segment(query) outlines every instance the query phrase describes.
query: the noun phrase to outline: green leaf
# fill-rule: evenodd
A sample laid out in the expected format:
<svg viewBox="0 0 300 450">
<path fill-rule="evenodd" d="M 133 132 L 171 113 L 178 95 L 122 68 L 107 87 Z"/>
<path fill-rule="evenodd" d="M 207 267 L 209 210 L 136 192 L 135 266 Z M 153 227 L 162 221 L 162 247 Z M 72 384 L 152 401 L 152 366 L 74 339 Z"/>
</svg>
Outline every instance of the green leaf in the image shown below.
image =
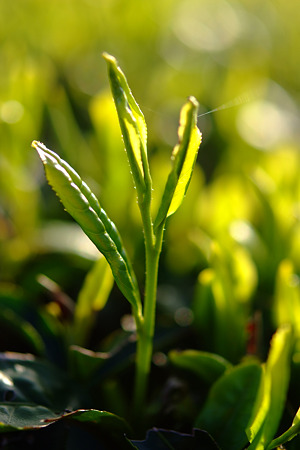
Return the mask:
<svg viewBox="0 0 300 450">
<path fill-rule="evenodd" d="M 300 408 L 299 408 L 296 414 L 291 427 L 284 433 L 280 436 L 272 441 L 268 447 L 268 450 L 270 450 L 279 447 L 283 444 L 291 440 L 295 437 L 300 433 Z"/>
<path fill-rule="evenodd" d="M 19 430 L 37 429 L 42 428 L 48 425 L 45 420 L 53 419 L 57 417 L 55 413 L 43 406 L 32 405 L 24 404 L 10 403 L 5 404 L 3 402 L 0 406 L 0 433 L 1 433 Z"/>
<path fill-rule="evenodd" d="M 88 431 L 102 439 L 104 434 L 113 436 L 117 441 L 124 439 L 124 434 L 131 431 L 125 420 L 118 416 L 109 412 L 91 409 L 87 410 L 81 409 L 67 413 L 57 414 L 43 406 L 18 403 L 4 404 L 0 404 L 0 433 L 22 430 L 31 430 L 43 428 L 58 422 L 65 422 L 70 424 L 74 423 L 79 425 Z"/>
<path fill-rule="evenodd" d="M 10 402 L 21 404 L 34 404 L 44 406 L 53 410 L 63 410 L 68 407 L 73 407 L 70 403 L 71 395 L 71 382 L 68 383 L 65 375 L 57 368 L 47 361 L 39 360 L 35 358 L 31 355 L 14 353 L 0 353 L 0 399 L 2 399 L 3 403 Z"/>
<path fill-rule="evenodd" d="M 108 352 L 94 352 L 85 348 L 80 347 L 76 345 L 71 345 L 69 351 L 69 356 L 70 364 L 72 369 L 72 373 L 77 377 L 75 378 L 82 380 L 91 381 L 94 374 L 102 367 L 104 363 L 112 357 L 112 354 Z"/>
<path fill-rule="evenodd" d="M 104 257 L 101 257 L 94 265 L 86 277 L 83 285 L 79 293 L 75 309 L 73 329 L 73 341 L 77 344 L 81 345 L 85 344 L 89 333 L 95 321 L 95 313 L 103 308 L 107 301 L 113 285 L 113 280 L 112 273 L 107 262 Z"/>
<path fill-rule="evenodd" d="M 12 304 L 9 308 L 1 304 L 1 298 L 0 300 L 0 323 L 1 331 L 2 335 L 6 335 L 6 331 L 8 331 L 8 336 L 12 337 L 23 346 L 27 346 L 28 350 L 26 351 L 30 351 L 40 355 L 45 354 L 45 345 L 43 341 L 41 336 L 37 330 L 30 322 L 26 320 L 12 309 Z"/>
<path fill-rule="evenodd" d="M 131 433 L 131 429 L 123 418 L 106 411 L 99 411 L 95 409 L 77 409 L 79 404 L 88 400 L 85 382 L 78 384 L 66 376 L 54 366 L 45 361 L 36 359 L 31 355 L 23 355 L 15 353 L 0 353 L 0 411 L 0 433 L 11 432 L 22 430 L 35 430 L 60 422 L 77 426 L 84 429 L 98 438 L 100 442 L 110 442 L 111 448 L 128 448 L 128 444 L 123 434 Z"/>
<path fill-rule="evenodd" d="M 270 377 L 266 375 L 266 369 L 265 364 L 262 364 L 262 368 L 263 372 L 260 385 L 254 407 L 253 406 L 252 415 L 248 425 L 246 429 L 246 433 L 250 442 L 253 442 L 255 438 L 262 429 L 263 424 L 269 411 L 270 403 Z"/>
<path fill-rule="evenodd" d="M 134 182 L 138 192 L 143 193 L 150 179 L 147 155 L 147 130 L 145 120 L 143 115 L 131 92 L 124 74 L 118 65 L 117 60 L 112 56 L 106 53 L 102 54 L 107 63 L 108 67 L 108 71 L 111 88 L 112 93 L 117 111 L 118 116 L 124 142 L 133 176 Z"/>
<path fill-rule="evenodd" d="M 247 430 L 247 434 L 251 443 L 248 449 L 255 450 L 260 450 L 267 449 L 273 438 L 277 430 L 282 414 L 286 399 L 286 396 L 289 382 L 290 372 L 291 353 L 293 341 L 293 334 L 290 326 L 286 325 L 279 328 L 272 338 L 270 350 L 265 369 L 264 378 L 264 390 L 259 392 L 260 407 L 250 421 Z M 265 418 L 260 428 L 256 425 L 261 423 L 263 418 Z M 257 417 L 259 417 L 259 422 L 257 422 Z"/>
<path fill-rule="evenodd" d="M 131 431 L 128 425 L 124 419 L 114 414 L 109 412 L 92 409 L 87 410 L 81 409 L 60 416 L 55 418 L 51 418 L 46 422 L 50 423 L 54 423 L 61 420 L 69 422 L 78 422 L 88 430 L 96 434 L 100 437 L 102 437 L 103 433 L 110 433 L 118 435 L 123 437 L 125 433 L 129 433 Z"/>
<path fill-rule="evenodd" d="M 254 362 L 239 365 L 225 372 L 215 383 L 210 390 L 208 398 L 201 412 L 196 421 L 196 426 L 209 432 L 220 446 L 224 450 L 239 450 L 245 447 L 248 441 L 245 429 L 249 421 L 256 398 L 259 387 L 262 374 L 262 370 L 259 364 Z"/>
<path fill-rule="evenodd" d="M 288 259 L 283 259 L 279 265 L 276 277 L 276 282 L 275 286 L 274 299 L 272 311 L 274 316 L 275 322 L 278 327 L 286 323 L 292 324 L 294 332 L 297 337 L 300 337 L 300 324 L 298 319 L 300 314 L 300 289 L 299 284 L 295 282 L 296 272 L 292 261 Z"/>
<path fill-rule="evenodd" d="M 231 273 L 228 269 L 228 264 L 220 250 L 220 255 L 213 260 L 212 267 L 205 269 L 199 274 L 193 302 L 194 323 L 198 333 L 204 342 L 205 350 L 218 354 L 231 361 L 238 361 L 244 351 L 245 335 L 245 314 L 233 295 L 234 289 Z M 212 249 L 214 252 L 215 245 Z M 205 338 L 209 335 L 209 339 Z"/>
<path fill-rule="evenodd" d="M 171 350 L 168 355 L 171 362 L 177 366 L 191 371 L 207 382 L 212 383 L 216 381 L 224 372 L 232 366 L 227 360 L 218 355 L 206 352 L 194 350 L 187 350 L 181 351 Z"/>
<path fill-rule="evenodd" d="M 41 143 L 35 141 L 31 144 L 37 151 L 43 163 L 48 181 L 59 197 L 65 208 L 69 213 L 77 222 L 85 233 L 105 257 L 110 265 L 114 278 L 121 291 L 131 304 L 137 321 L 141 315 L 141 303 L 136 280 L 134 273 L 124 249 L 120 236 L 115 226 L 106 215 L 105 211 L 101 208 L 97 199 L 80 177 L 68 164 L 55 153 L 47 148 Z"/>
<path fill-rule="evenodd" d="M 170 449 L 183 450 L 187 449 L 192 450 L 206 449 L 204 450 L 215 450 L 220 449 L 209 435 L 209 434 L 201 430 L 194 429 L 192 434 L 187 434 L 169 430 L 157 429 L 152 429 L 147 432 L 146 440 L 142 441 L 131 440 L 132 444 L 134 444 L 136 449 L 141 450 L 168 450 Z"/>
<path fill-rule="evenodd" d="M 173 166 L 168 178 L 163 195 L 162 201 L 154 224 L 156 228 L 164 222 L 166 218 L 175 212 L 181 204 L 186 193 L 190 182 L 192 173 L 201 141 L 201 134 L 197 126 L 197 120 L 198 102 L 194 97 L 190 97 L 185 105 L 181 109 L 178 133 L 178 143 L 175 147 L 172 154 Z"/>
</svg>

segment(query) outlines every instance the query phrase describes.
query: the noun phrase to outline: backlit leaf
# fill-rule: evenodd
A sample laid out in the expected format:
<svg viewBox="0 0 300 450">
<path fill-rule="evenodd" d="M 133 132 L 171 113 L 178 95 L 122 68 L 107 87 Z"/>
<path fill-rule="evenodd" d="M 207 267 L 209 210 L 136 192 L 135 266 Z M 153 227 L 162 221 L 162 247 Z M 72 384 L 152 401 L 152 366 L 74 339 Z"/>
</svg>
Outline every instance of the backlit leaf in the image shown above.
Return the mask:
<svg viewBox="0 0 300 450">
<path fill-rule="evenodd" d="M 181 109 L 179 126 L 178 131 L 178 143 L 175 147 L 172 154 L 173 166 L 168 178 L 163 195 L 162 201 L 157 216 L 154 227 L 158 227 L 165 219 L 176 211 L 181 204 L 188 188 L 190 182 L 193 169 L 201 141 L 201 134 L 197 126 L 197 118 L 198 102 L 194 97 L 190 97 L 185 105 Z"/>
<path fill-rule="evenodd" d="M 291 427 L 284 433 L 280 436 L 272 441 L 268 447 L 268 450 L 270 450 L 279 447 L 286 442 L 291 440 L 300 433 L 300 408 L 299 408 L 296 414 Z"/>
<path fill-rule="evenodd" d="M 114 57 L 104 52 L 103 56 L 106 61 L 108 66 L 108 70 L 112 93 L 117 111 L 118 116 L 123 138 L 134 180 L 136 186 L 138 191 L 144 191 L 147 181 L 146 172 L 148 175 L 147 146 L 147 130 L 144 117 L 138 105 L 135 100 L 129 87 L 125 76 Z"/>
<path fill-rule="evenodd" d="M 101 257 L 94 265 L 86 277 L 83 285 L 80 291 L 76 304 L 74 316 L 73 337 L 73 341 L 77 344 L 83 345 L 85 342 L 96 318 L 95 313 L 103 308 L 107 301 L 113 285 L 113 275 L 105 258 Z"/>
<path fill-rule="evenodd" d="M 277 430 L 283 412 L 289 381 L 291 357 L 291 351 L 293 340 L 293 334 L 290 326 L 286 325 L 279 328 L 272 338 L 270 350 L 266 364 L 264 376 L 266 379 L 264 383 L 265 391 L 259 393 L 261 400 L 261 406 L 264 410 L 265 419 L 261 427 L 257 431 L 256 421 L 256 417 L 253 418 L 253 422 L 247 427 L 247 433 L 251 442 L 248 450 L 260 450 L 267 449 L 273 438 Z M 266 404 L 268 408 L 267 414 L 265 411 Z M 258 414 L 261 412 L 258 409 Z"/>
<path fill-rule="evenodd" d="M 122 244 L 120 236 L 115 226 L 106 215 L 105 211 L 101 208 L 97 199 L 80 177 L 68 164 L 52 151 L 48 149 L 41 143 L 35 141 L 31 144 L 37 151 L 44 165 L 46 176 L 48 181 L 59 197 L 65 208 L 69 213 L 77 222 L 85 233 L 91 240 L 105 257 L 110 265 L 115 280 L 121 291 L 131 304 L 136 317 L 137 318 L 141 315 L 141 304 L 135 276 Z"/>
</svg>

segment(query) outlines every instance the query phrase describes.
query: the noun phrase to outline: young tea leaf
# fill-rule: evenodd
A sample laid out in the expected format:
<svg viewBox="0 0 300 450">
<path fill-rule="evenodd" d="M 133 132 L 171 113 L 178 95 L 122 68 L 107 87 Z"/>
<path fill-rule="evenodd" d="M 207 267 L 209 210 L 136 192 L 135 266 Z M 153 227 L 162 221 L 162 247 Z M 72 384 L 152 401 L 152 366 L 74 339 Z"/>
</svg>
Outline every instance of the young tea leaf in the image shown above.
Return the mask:
<svg viewBox="0 0 300 450">
<path fill-rule="evenodd" d="M 136 318 L 141 317 L 141 304 L 135 276 L 125 252 L 118 232 L 114 224 L 110 221 L 94 195 L 76 172 L 68 164 L 52 151 L 48 149 L 41 143 L 35 141 L 31 144 L 37 151 L 44 165 L 47 179 L 49 183 L 57 194 L 65 208 L 108 261 L 117 284 L 124 295 L 131 304 Z"/>
<path fill-rule="evenodd" d="M 125 76 L 114 57 L 104 52 L 103 56 L 107 63 L 108 67 L 108 71 L 112 93 L 117 111 L 118 116 L 123 138 L 134 180 L 138 192 L 143 193 L 150 181 L 147 153 L 147 130 L 144 117 L 130 90 Z"/>
<path fill-rule="evenodd" d="M 175 212 L 181 204 L 186 193 L 190 182 L 192 173 L 201 141 L 201 133 L 197 126 L 197 120 L 198 102 L 194 97 L 190 97 L 185 105 L 181 109 L 179 126 L 178 131 L 178 143 L 175 147 L 172 154 L 173 164 L 173 168 L 170 173 L 166 184 L 162 200 L 155 223 L 155 228 L 161 225 L 165 220 L 169 216 Z"/>
</svg>

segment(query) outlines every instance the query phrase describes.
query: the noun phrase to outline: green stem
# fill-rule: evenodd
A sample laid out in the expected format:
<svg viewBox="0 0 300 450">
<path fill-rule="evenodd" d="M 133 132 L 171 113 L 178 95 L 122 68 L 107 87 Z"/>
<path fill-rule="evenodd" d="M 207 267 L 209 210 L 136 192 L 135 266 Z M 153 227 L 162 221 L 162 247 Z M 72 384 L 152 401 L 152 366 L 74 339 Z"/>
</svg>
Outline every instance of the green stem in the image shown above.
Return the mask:
<svg viewBox="0 0 300 450">
<path fill-rule="evenodd" d="M 152 182 L 148 162 L 146 158 L 146 152 L 142 152 L 145 184 L 145 190 L 140 190 L 137 185 L 138 203 L 142 218 L 145 244 L 146 271 L 145 278 L 145 290 L 143 314 L 143 318 L 137 329 L 136 377 L 135 380 L 134 403 L 134 422 L 137 423 L 141 418 L 140 412 L 144 405 L 150 371 L 153 348 L 153 341 L 155 321 L 157 286 L 159 259 L 161 251 L 164 223 L 159 231 L 154 232 L 153 222 L 151 214 L 152 192 Z"/>
<path fill-rule="evenodd" d="M 150 371 L 153 348 L 153 340 L 155 325 L 156 299 L 157 293 L 157 286 L 159 259 L 161 251 L 163 232 L 162 226 L 160 233 L 153 237 L 153 226 L 151 229 L 151 236 L 145 233 L 146 268 L 146 280 L 144 304 L 144 319 L 142 325 L 138 331 L 137 342 L 136 369 L 135 391 L 134 402 L 134 413 L 136 420 L 140 416 L 140 412 L 144 405 Z"/>
</svg>

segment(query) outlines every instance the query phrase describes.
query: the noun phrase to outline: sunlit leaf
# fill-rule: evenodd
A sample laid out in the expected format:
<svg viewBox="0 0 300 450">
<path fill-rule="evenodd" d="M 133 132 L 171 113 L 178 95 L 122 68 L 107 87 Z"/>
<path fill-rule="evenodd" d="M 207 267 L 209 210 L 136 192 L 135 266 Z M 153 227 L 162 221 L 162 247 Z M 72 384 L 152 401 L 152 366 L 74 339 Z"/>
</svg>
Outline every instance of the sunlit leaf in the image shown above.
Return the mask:
<svg viewBox="0 0 300 450">
<path fill-rule="evenodd" d="M 144 117 L 138 105 L 135 100 L 129 87 L 125 76 L 114 57 L 104 52 L 103 56 L 107 63 L 110 83 L 113 96 L 118 115 L 123 138 L 134 180 L 137 189 L 143 191 L 147 182 L 146 172 L 148 174 L 147 149 L 147 130 Z"/>
<path fill-rule="evenodd" d="M 165 219 L 176 211 L 181 204 L 186 193 L 190 182 L 193 169 L 201 141 L 201 134 L 197 126 L 197 118 L 198 102 L 194 97 L 190 97 L 185 105 L 181 109 L 179 126 L 178 131 L 178 143 L 175 147 L 172 154 L 173 163 L 173 167 L 169 175 L 165 188 L 160 206 L 155 223 L 155 227 L 158 227 Z"/>
<path fill-rule="evenodd" d="M 300 433 L 300 408 L 299 408 L 293 421 L 292 425 L 287 431 L 277 438 L 272 441 L 268 447 L 268 450 L 275 449 L 273 448 L 278 448 L 284 444 L 285 443 L 291 440 L 295 437 Z"/>
<path fill-rule="evenodd" d="M 101 208 L 97 199 L 86 184 L 81 179 L 77 173 L 68 164 L 52 151 L 48 149 L 41 143 L 35 141 L 31 144 L 37 151 L 43 163 L 48 181 L 59 197 L 66 209 L 82 228 L 85 233 L 91 240 L 105 257 L 110 265 L 115 280 L 121 291 L 133 307 L 134 312 L 137 318 L 140 316 L 141 305 L 135 276 L 125 252 L 120 236 L 115 226 L 106 215 L 105 211 Z"/>
<path fill-rule="evenodd" d="M 265 365 L 263 363 L 262 368 L 263 372 L 260 385 L 256 399 L 255 404 L 252 411 L 252 415 L 249 421 L 249 425 L 247 426 L 246 431 L 249 441 L 251 443 L 258 434 L 262 428 L 264 422 L 269 411 L 270 403 L 270 383 L 271 381 L 269 376 L 267 376 L 266 371 Z"/>
<path fill-rule="evenodd" d="M 266 379 L 264 383 L 264 390 L 259 392 L 261 406 L 256 413 L 262 417 L 257 424 L 257 417 L 252 417 L 252 422 L 250 421 L 247 427 L 247 433 L 251 442 L 249 449 L 254 450 L 259 450 L 266 449 L 274 437 L 276 432 L 283 412 L 289 381 L 291 357 L 291 351 L 293 340 L 293 334 L 290 326 L 283 326 L 277 330 L 272 339 L 269 355 L 266 363 L 266 367 L 264 375 Z M 265 419 L 259 429 L 259 425 L 261 422 L 265 415 Z M 268 410 L 266 414 L 266 406 L 268 406 Z"/>
</svg>

